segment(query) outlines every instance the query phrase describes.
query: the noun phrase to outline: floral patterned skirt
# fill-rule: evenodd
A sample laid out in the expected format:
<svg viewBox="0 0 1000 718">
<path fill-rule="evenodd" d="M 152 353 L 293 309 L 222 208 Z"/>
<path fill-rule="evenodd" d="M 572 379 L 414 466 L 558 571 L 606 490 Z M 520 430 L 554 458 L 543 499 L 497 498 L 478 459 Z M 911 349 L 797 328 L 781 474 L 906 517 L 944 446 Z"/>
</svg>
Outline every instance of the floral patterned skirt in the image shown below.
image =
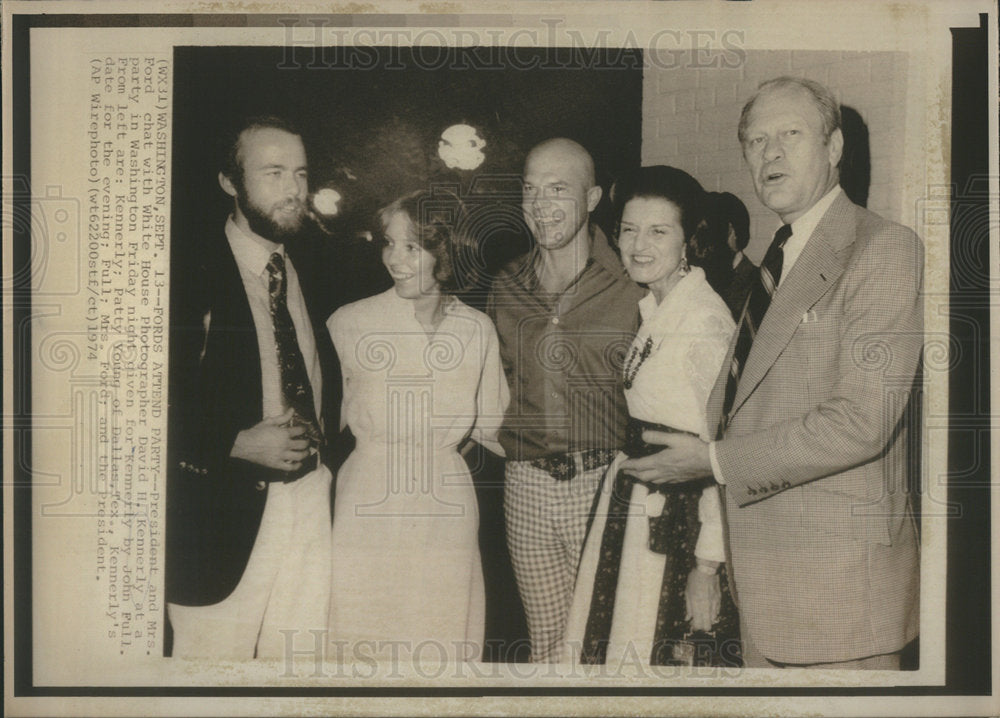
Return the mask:
<svg viewBox="0 0 1000 718">
<path fill-rule="evenodd" d="M 656 609 L 655 627 L 648 660 L 651 665 L 741 666 L 738 616 L 727 578 L 725 565 L 720 568 L 721 610 L 711 632 L 692 632 L 686 616 L 685 594 L 688 577 L 696 562 L 694 552 L 701 525 L 698 516 L 698 507 L 705 482 L 690 482 L 685 484 L 643 485 L 650 493 L 662 495 L 662 511 L 657 515 L 648 517 L 648 550 L 662 557 L 662 577 Z M 628 514 L 632 493 L 639 481 L 620 471 L 606 475 L 605 480 L 614 482 L 608 504 L 581 650 L 580 661 L 584 663 L 606 663 L 622 567 L 622 552 L 627 522 L 643 518 Z M 625 452 L 630 458 L 645 456 L 659 451 L 662 447 L 643 443 L 640 435 L 644 429 L 674 432 L 671 428 L 631 419 L 629 423 Z M 636 636 L 637 645 L 650 646 L 649 636 Z"/>
</svg>

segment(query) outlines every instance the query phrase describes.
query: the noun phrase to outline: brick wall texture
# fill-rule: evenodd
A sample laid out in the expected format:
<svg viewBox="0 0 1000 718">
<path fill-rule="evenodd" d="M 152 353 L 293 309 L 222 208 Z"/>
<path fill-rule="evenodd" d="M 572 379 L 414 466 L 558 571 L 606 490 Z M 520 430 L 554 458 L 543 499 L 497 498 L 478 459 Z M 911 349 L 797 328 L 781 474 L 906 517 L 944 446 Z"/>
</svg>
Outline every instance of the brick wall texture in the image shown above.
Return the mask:
<svg viewBox="0 0 1000 718">
<path fill-rule="evenodd" d="M 736 136 L 741 107 L 762 81 L 782 75 L 803 76 L 825 84 L 845 107 L 853 108 L 868 128 L 871 170 L 867 208 L 889 219 L 904 223 L 902 203 L 906 76 L 906 54 L 893 52 L 775 51 L 746 50 L 745 61 L 738 67 L 700 67 L 689 58 L 669 64 L 650 63 L 644 71 L 642 165 L 665 164 L 678 167 L 694 175 L 708 191 L 730 191 L 744 201 L 751 215 L 751 239 L 747 254 L 758 263 L 780 221 L 757 200 Z"/>
</svg>

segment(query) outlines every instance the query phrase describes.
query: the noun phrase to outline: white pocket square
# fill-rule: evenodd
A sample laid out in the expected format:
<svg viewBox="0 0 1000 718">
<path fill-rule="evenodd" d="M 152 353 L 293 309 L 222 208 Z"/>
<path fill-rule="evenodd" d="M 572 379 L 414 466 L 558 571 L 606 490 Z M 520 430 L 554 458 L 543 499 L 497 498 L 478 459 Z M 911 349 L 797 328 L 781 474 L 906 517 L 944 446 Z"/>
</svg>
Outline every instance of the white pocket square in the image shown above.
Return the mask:
<svg viewBox="0 0 1000 718">
<path fill-rule="evenodd" d="M 803 314 L 802 318 L 801 323 L 805 324 L 808 323 L 813 323 L 818 321 L 819 317 L 815 310 L 808 310 Z"/>
</svg>

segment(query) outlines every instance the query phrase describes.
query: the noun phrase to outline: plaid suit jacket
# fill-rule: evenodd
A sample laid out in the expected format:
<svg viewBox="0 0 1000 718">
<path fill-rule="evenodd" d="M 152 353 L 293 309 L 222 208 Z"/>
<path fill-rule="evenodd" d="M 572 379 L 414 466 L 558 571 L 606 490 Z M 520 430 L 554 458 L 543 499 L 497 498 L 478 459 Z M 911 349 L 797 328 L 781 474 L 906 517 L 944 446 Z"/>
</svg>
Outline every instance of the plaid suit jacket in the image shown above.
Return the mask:
<svg viewBox="0 0 1000 718">
<path fill-rule="evenodd" d="M 906 411 L 922 351 L 922 245 L 915 233 L 859 207 L 841 193 L 828 210 L 774 296 L 746 361 L 726 434 L 715 443 L 716 457 L 726 484 L 726 509 L 733 573 L 741 611 L 754 643 L 769 659 L 787 664 L 850 660 L 899 650 L 918 633 L 918 540 L 907 491 Z M 729 364 L 727 359 L 708 403 L 709 421 L 719 421 Z"/>
</svg>

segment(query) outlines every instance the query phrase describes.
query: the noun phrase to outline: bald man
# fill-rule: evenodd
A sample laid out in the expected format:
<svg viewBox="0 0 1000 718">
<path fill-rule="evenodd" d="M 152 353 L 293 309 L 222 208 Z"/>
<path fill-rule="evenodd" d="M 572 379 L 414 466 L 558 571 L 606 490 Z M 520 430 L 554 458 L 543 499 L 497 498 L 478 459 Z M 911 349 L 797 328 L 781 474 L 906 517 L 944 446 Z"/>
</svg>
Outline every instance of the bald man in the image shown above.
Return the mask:
<svg viewBox="0 0 1000 718">
<path fill-rule="evenodd" d="M 637 328 L 638 302 L 643 293 L 628 277 L 602 231 L 588 220 L 603 194 L 595 179 L 594 163 L 588 151 L 572 140 L 558 138 L 545 141 L 529 151 L 524 167 L 522 211 L 536 243 L 530 251 L 505 266 L 494 281 L 487 308 L 497 327 L 502 358 L 513 397 L 499 437 L 506 453 L 505 508 L 508 545 L 529 628 L 533 662 L 553 661 L 563 635 L 591 504 L 604 471 L 623 442 L 627 411 L 620 380 L 624 354 Z"/>
</svg>

